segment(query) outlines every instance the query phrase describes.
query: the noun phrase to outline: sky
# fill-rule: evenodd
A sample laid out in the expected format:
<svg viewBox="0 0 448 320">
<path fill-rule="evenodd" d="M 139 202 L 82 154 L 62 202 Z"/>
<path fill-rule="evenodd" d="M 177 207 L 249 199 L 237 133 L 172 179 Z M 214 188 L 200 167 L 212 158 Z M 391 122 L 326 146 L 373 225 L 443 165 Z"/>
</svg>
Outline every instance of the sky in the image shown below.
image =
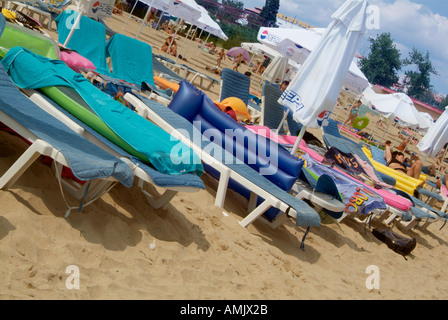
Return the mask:
<svg viewBox="0 0 448 320">
<path fill-rule="evenodd" d="M 428 53 L 433 66 L 440 75 L 431 75 L 431 82 L 434 92 L 448 95 L 448 0 L 368 0 L 369 4 L 377 6 L 380 12 L 379 29 L 375 30 L 369 30 L 358 50 L 359 54 L 366 55 L 370 52 L 368 38 L 373 38 L 382 33 L 389 32 L 393 41 L 401 54 L 401 59 L 407 58 L 414 47 L 424 54 Z M 280 0 L 280 6 L 279 13 L 295 18 L 316 27 L 327 27 L 331 20 L 331 16 L 346 0 Z M 248 8 L 261 7 L 265 6 L 265 0 L 240 0 Z"/>
</svg>

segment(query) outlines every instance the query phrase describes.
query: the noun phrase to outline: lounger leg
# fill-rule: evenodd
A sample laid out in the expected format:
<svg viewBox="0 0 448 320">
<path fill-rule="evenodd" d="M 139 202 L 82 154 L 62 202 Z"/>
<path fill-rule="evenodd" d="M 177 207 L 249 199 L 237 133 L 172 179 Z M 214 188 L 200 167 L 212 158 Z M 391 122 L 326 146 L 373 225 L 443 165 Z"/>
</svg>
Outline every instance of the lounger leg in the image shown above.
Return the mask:
<svg viewBox="0 0 448 320">
<path fill-rule="evenodd" d="M 445 200 L 441 209 L 442 212 L 446 212 L 445 211 L 448 205 L 448 199 L 445 199 Z"/>
<path fill-rule="evenodd" d="M 254 210 L 242 220 L 238 223 L 243 227 L 246 227 L 253 222 L 259 217 L 267 210 L 271 207 L 279 207 L 281 203 L 273 198 L 268 198 L 270 199 L 267 199 L 263 202 Z"/>
<path fill-rule="evenodd" d="M 162 208 L 165 207 L 178 192 L 177 191 L 169 190 L 166 191 L 157 199 L 152 195 L 146 191 L 142 189 L 143 194 L 146 196 L 147 200 L 152 207 L 157 210 Z"/>
<path fill-rule="evenodd" d="M 220 173 L 220 175 L 215 202 L 215 205 L 220 208 L 223 208 L 226 196 L 226 194 L 230 177 L 230 170 L 225 170 Z"/>
<path fill-rule="evenodd" d="M 42 153 L 48 153 L 43 151 L 53 147 L 41 140 L 36 140 L 19 158 L 4 174 L 0 179 L 0 189 L 9 189 L 17 180 L 29 167 Z"/>
</svg>

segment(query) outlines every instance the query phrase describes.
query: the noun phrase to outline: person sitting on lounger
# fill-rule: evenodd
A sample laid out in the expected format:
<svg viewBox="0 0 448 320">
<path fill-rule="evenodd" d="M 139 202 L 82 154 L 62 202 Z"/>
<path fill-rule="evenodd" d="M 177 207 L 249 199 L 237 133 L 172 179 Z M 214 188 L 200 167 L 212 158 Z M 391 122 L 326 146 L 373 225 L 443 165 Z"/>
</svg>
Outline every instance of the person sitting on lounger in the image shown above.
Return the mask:
<svg viewBox="0 0 448 320">
<path fill-rule="evenodd" d="M 171 39 L 172 41 L 172 36 L 168 36 L 170 37 L 167 37 L 161 48 L 161 51 L 166 52 L 167 52 L 168 48 L 171 48 L 169 49 L 169 53 L 174 56 L 177 57 L 177 46 L 176 39 L 174 39 L 170 47 Z"/>
<path fill-rule="evenodd" d="M 412 156 L 414 161 L 409 168 L 403 164 L 404 160 L 404 153 L 397 151 L 391 152 L 390 145 L 386 144 L 385 147 L 385 157 L 387 162 L 387 166 L 393 169 L 404 173 L 414 178 L 419 179 L 422 168 L 422 163 L 416 154 Z"/>
</svg>

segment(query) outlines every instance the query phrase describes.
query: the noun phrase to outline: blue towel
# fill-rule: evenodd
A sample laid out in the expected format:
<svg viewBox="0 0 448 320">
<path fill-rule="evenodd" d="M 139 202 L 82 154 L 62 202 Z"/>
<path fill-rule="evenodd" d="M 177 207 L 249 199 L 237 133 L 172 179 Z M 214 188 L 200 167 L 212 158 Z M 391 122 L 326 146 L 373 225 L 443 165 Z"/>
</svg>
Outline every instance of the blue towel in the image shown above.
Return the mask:
<svg viewBox="0 0 448 320">
<path fill-rule="evenodd" d="M 113 74 L 117 77 L 139 86 L 143 84 L 154 86 L 152 55 L 152 48 L 148 44 L 121 34 L 116 34 L 107 42 L 106 47 L 107 55 L 111 57 Z"/>
<path fill-rule="evenodd" d="M 62 61 L 49 59 L 35 54 L 21 47 L 14 47 L 1 61 L 3 65 L 17 86 L 22 88 L 35 89 L 54 86 L 63 86 L 72 88 L 80 95 L 98 117 L 102 120 L 120 137 L 136 150 L 145 155 L 153 166 L 162 173 L 177 174 L 188 172 L 194 172 L 200 176 L 203 172 L 203 167 L 199 158 L 193 151 L 161 129 L 148 121 L 98 89 L 80 74 L 73 71 Z"/>
<path fill-rule="evenodd" d="M 133 174 L 131 169 L 122 161 L 99 148 L 77 134 L 36 105 L 22 94 L 12 82 L 1 64 L 0 65 L 0 110 L 8 115 L 39 138 L 49 143 L 63 154 L 76 178 L 87 181 L 98 178 L 103 178 L 114 177 L 126 187 L 131 187 L 133 183 Z"/>
<path fill-rule="evenodd" d="M 386 158 L 385 160 L 385 155 L 384 151 L 374 146 L 371 146 L 370 148 L 373 160 L 384 165 L 387 165 Z"/>
</svg>

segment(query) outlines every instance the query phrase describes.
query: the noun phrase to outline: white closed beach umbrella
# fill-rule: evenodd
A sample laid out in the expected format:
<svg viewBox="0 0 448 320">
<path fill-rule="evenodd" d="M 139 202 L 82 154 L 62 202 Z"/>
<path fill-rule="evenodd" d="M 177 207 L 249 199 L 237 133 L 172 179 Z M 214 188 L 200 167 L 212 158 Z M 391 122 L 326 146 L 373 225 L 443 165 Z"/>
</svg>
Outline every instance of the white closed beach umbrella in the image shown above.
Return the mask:
<svg viewBox="0 0 448 320">
<path fill-rule="evenodd" d="M 310 54 L 316 47 L 326 30 L 325 28 L 298 29 L 280 28 L 266 28 L 262 27 L 259 31 L 257 38 L 260 42 L 280 52 L 291 60 L 296 62 L 299 64 L 303 64 Z M 369 85 L 368 80 L 366 77 L 356 64 L 357 59 L 353 59 L 351 63 L 343 85 L 345 89 L 350 91 L 359 96 L 365 88 Z"/>
<path fill-rule="evenodd" d="M 366 9 L 368 4 L 366 0 L 347 0 L 332 16 L 332 20 L 316 46 L 300 68 L 296 76 L 280 98 L 278 102 L 292 111 L 294 120 L 303 124 L 299 138 L 294 146 L 292 153 L 296 152 L 302 136 L 306 127 L 318 128 L 327 122 L 334 108 L 351 64 L 363 36 L 366 32 Z"/>
<path fill-rule="evenodd" d="M 271 83 L 280 84 L 285 79 L 287 68 L 288 70 L 288 58 L 284 56 L 276 56 L 271 62 L 262 75 L 263 79 L 264 79 Z"/>
<path fill-rule="evenodd" d="M 448 107 L 442 114 L 432 126 L 428 130 L 424 137 L 420 141 L 417 146 L 420 151 L 431 157 L 435 157 L 441 150 L 448 141 Z"/>
</svg>

